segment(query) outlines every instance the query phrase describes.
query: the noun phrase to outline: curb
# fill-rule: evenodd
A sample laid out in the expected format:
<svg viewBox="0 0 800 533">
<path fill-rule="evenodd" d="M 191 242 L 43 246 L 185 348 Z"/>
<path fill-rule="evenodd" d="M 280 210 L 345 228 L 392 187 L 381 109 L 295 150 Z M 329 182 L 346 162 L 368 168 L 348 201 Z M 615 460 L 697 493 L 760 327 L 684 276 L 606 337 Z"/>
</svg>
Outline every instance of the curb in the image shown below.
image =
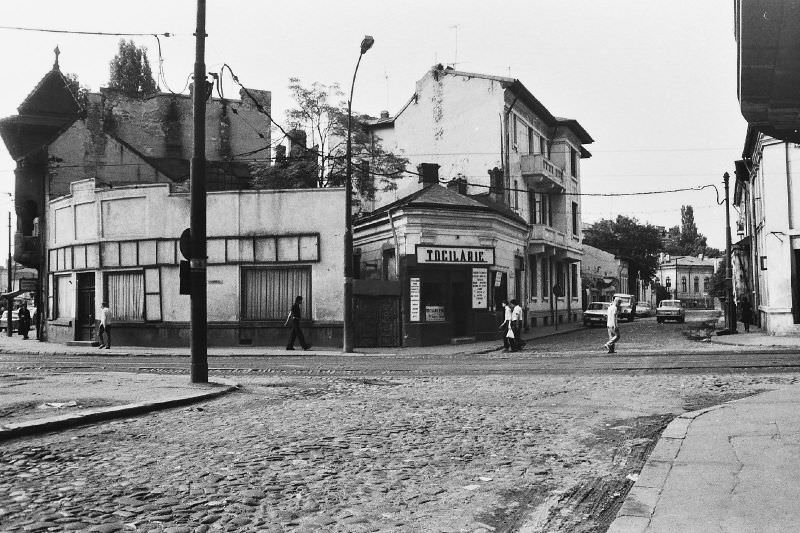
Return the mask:
<svg viewBox="0 0 800 533">
<path fill-rule="evenodd" d="M 232 381 L 216 377 L 213 382 L 207 384 L 218 389 L 157 401 L 132 403 L 118 406 L 90 409 L 72 414 L 50 417 L 22 422 L 0 425 L 0 442 L 9 440 L 24 436 L 30 436 L 88 424 L 101 421 L 112 420 L 185 405 L 212 399 L 239 389 L 239 384 Z"/>
<path fill-rule="evenodd" d="M 758 396 L 759 394 L 694 411 L 685 413 L 676 417 L 665 429 L 642 469 L 637 480 L 626 496 L 623 504 L 606 533 L 645 533 L 649 525 L 671 470 L 683 444 L 689 429 L 693 421 L 704 414 L 724 408 L 733 403 Z"/>
</svg>

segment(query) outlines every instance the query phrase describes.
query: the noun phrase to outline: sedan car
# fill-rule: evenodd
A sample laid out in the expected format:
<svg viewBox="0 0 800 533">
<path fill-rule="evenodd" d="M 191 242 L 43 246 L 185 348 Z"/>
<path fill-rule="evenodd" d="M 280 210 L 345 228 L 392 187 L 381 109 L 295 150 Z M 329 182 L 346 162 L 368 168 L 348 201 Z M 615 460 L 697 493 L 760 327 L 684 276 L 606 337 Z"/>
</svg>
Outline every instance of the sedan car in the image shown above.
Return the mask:
<svg viewBox="0 0 800 533">
<path fill-rule="evenodd" d="M 645 302 L 638 302 L 636 306 L 636 313 L 635 313 L 637 317 L 648 317 L 652 316 L 653 311 L 651 305 Z"/>
<path fill-rule="evenodd" d="M 685 319 L 685 310 L 682 305 L 681 300 L 662 300 L 656 311 L 657 322 L 661 323 L 667 320 L 674 320 L 680 323 L 684 323 Z"/>
<path fill-rule="evenodd" d="M 609 302 L 591 302 L 583 314 L 583 325 L 589 327 L 596 325 L 606 326 L 607 321 L 607 313 L 608 307 L 612 304 Z"/>
</svg>

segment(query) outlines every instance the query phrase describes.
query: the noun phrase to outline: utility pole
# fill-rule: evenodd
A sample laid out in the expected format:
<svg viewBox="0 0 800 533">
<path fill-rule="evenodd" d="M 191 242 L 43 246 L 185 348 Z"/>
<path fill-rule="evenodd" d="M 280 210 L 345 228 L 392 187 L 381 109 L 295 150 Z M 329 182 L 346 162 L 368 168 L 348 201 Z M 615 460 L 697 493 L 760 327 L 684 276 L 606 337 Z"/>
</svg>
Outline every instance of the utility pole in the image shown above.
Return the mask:
<svg viewBox="0 0 800 533">
<path fill-rule="evenodd" d="M 735 304 L 733 296 L 732 271 L 731 246 L 731 232 L 729 212 L 729 173 L 725 172 L 723 176 L 725 193 L 725 213 L 726 235 L 726 264 L 725 281 L 726 303 L 726 329 L 728 333 L 736 333 L 737 331 Z"/>
<path fill-rule="evenodd" d="M 8 252 L 7 285 L 7 293 L 9 294 L 13 291 L 12 276 L 12 225 L 11 227 L 12 217 L 10 210 L 8 216 L 8 235 L 9 239 Z M 13 297 L 9 296 L 7 299 L 7 336 L 12 338 L 12 319 Z"/>
<path fill-rule="evenodd" d="M 206 100 L 206 72 L 204 60 L 206 32 L 205 34 L 206 0 L 197 0 L 196 55 L 194 66 L 193 107 L 193 152 L 190 171 L 190 188 L 191 192 L 190 223 L 191 242 L 190 257 L 191 293 L 191 383 L 208 383 L 207 338 L 207 308 L 206 197 L 205 122 Z"/>
</svg>

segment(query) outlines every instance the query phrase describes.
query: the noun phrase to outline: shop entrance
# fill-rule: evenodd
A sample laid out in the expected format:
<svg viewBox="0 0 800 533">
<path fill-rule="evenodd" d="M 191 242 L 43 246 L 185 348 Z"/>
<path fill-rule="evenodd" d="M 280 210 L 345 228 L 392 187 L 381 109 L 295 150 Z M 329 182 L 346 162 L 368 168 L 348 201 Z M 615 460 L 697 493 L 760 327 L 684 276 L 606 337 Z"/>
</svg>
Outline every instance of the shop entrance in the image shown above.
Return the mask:
<svg viewBox="0 0 800 533">
<path fill-rule="evenodd" d="M 471 287 L 466 280 L 463 272 L 453 273 L 450 289 L 451 293 L 450 303 L 450 307 L 452 315 L 453 337 L 462 337 L 468 335 L 469 331 L 469 318 L 471 314 Z"/>
<path fill-rule="evenodd" d="M 77 274 L 77 310 L 75 340 L 84 341 L 91 341 L 94 332 L 95 318 L 95 275 L 92 271 L 91 273 L 81 273 Z"/>
</svg>

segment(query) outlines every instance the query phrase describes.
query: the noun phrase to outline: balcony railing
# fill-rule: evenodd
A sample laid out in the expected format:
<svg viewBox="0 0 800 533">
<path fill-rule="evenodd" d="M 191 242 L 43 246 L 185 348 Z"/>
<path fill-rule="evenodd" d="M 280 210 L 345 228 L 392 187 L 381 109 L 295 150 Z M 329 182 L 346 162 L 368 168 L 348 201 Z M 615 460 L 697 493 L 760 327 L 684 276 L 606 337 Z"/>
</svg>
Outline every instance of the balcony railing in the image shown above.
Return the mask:
<svg viewBox="0 0 800 533">
<path fill-rule="evenodd" d="M 543 155 L 539 154 L 526 154 L 520 156 L 520 162 L 521 174 L 528 182 L 529 186 L 534 186 L 539 185 L 546 189 L 564 189 L 564 170 L 560 168 Z"/>
</svg>

